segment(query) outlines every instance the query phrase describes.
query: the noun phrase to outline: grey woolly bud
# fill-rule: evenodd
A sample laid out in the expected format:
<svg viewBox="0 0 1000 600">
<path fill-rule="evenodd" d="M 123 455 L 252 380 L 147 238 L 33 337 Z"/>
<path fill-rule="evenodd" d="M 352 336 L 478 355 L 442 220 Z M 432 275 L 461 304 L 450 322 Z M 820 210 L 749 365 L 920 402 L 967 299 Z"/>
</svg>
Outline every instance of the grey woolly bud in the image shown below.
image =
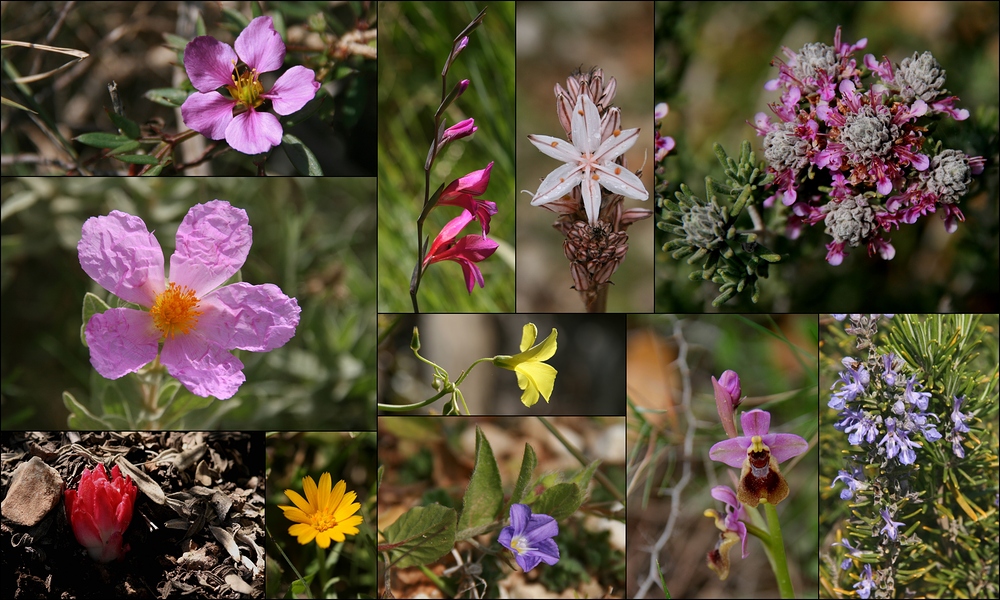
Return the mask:
<svg viewBox="0 0 1000 600">
<path fill-rule="evenodd" d="M 939 200 L 943 203 L 950 204 L 956 202 L 967 193 L 972 174 L 967 155 L 958 150 L 948 149 L 933 158 L 929 168 L 924 175 L 927 190 L 937 195 Z"/>
<path fill-rule="evenodd" d="M 770 131 L 766 134 L 763 144 L 765 157 L 768 163 L 776 170 L 793 170 L 797 171 L 805 167 L 809 161 L 807 153 L 810 147 L 810 142 L 795 135 L 795 123 L 782 123 L 780 127 Z"/>
<path fill-rule="evenodd" d="M 929 51 L 919 55 L 914 51 L 912 57 L 903 59 L 895 74 L 895 83 L 900 89 L 900 94 L 905 100 L 910 101 L 920 99 L 928 102 L 937 97 L 944 84 L 946 73 Z"/>
<path fill-rule="evenodd" d="M 884 157 L 891 152 L 893 142 L 898 136 L 898 127 L 892 123 L 892 114 L 887 110 L 878 110 L 871 106 L 865 105 L 859 112 L 847 115 L 845 125 L 841 128 L 840 139 L 847 151 L 858 156 L 866 162 L 877 156 Z"/>
<path fill-rule="evenodd" d="M 835 242 L 844 242 L 853 247 L 860 245 L 877 226 L 875 219 L 875 212 L 864 197 L 859 195 L 849 197 L 838 203 L 833 201 L 828 205 L 829 211 L 825 219 L 826 233 L 834 238 Z"/>
<path fill-rule="evenodd" d="M 692 246 L 705 249 L 711 249 L 723 243 L 725 238 L 725 233 L 723 229 L 724 221 L 720 207 L 713 201 L 710 205 L 695 205 L 685 212 L 682 218 L 682 224 L 688 243 Z"/>
<path fill-rule="evenodd" d="M 808 43 L 796 53 L 796 63 L 793 69 L 795 76 L 804 85 L 806 93 L 817 90 L 816 86 L 804 84 L 806 78 L 816 79 L 816 71 L 824 71 L 833 76 L 834 70 L 838 63 L 835 48 L 822 43 Z"/>
</svg>

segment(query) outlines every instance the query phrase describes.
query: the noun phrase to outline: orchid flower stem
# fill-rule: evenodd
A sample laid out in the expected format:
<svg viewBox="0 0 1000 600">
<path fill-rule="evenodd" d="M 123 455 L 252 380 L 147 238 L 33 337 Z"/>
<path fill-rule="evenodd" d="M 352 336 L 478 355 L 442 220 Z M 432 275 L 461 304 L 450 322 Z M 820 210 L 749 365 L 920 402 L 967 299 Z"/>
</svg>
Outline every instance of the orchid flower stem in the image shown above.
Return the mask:
<svg viewBox="0 0 1000 600">
<path fill-rule="evenodd" d="M 767 501 L 763 503 L 770 534 L 769 554 L 781 597 L 785 599 L 795 597 L 789 573 L 780 525 L 775 507 Z"/>
</svg>

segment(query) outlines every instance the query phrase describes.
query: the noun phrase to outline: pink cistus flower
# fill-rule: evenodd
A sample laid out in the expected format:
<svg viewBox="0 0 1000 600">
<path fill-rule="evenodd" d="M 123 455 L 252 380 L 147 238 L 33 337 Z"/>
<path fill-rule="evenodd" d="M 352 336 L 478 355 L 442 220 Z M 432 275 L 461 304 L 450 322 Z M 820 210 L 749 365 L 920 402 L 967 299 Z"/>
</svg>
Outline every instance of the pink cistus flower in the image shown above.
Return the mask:
<svg viewBox="0 0 1000 600">
<path fill-rule="evenodd" d="M 98 464 L 93 470 L 84 469 L 77 489 L 68 489 L 65 493 L 66 511 L 77 541 L 86 548 L 92 559 L 105 563 L 121 558 L 129 549 L 128 545 L 123 543 L 123 535 L 130 523 L 137 494 L 137 489 L 128 476 L 123 478 L 117 465 L 112 468 L 110 480 L 102 464 Z"/>
<path fill-rule="evenodd" d="M 432 243 L 423 261 L 423 268 L 426 269 L 430 264 L 446 260 L 458 262 L 462 267 L 468 291 L 472 293 L 476 283 L 483 289 L 485 285 L 483 276 L 476 264 L 492 255 L 499 246 L 497 242 L 476 234 L 464 236 L 456 242 L 455 238 L 464 227 L 475 218 L 468 210 L 463 210 L 461 215 L 451 220 L 441 231 Z"/>
<path fill-rule="evenodd" d="M 259 110 L 265 100 L 270 100 L 274 111 L 280 115 L 289 115 L 299 110 L 314 97 L 320 86 L 313 71 L 303 66 L 294 66 L 279 77 L 272 88 L 266 93 L 259 79 L 260 74 L 277 70 L 282 66 L 286 51 L 284 43 L 274 28 L 271 17 L 262 16 L 254 19 L 238 37 L 234 48 L 210 36 L 195 37 L 185 48 L 184 65 L 190 81 L 197 91 L 189 96 L 181 106 L 182 118 L 187 126 L 213 140 L 225 139 L 234 150 L 250 155 L 263 153 L 280 144 L 283 132 L 281 124 L 274 115 Z M 228 98 L 216 90 L 225 87 L 229 93 Z M 233 115 L 236 108 L 245 109 L 239 114 Z M 239 68 L 238 60 L 245 66 Z"/>
<path fill-rule="evenodd" d="M 105 378 L 116 379 L 138 370 L 158 357 L 166 371 L 197 396 L 229 399 L 245 380 L 243 363 L 228 350 L 268 351 L 285 345 L 295 333 L 301 308 L 274 284 L 253 285 L 241 282 L 219 287 L 243 266 L 253 241 L 247 212 L 219 199 L 192 207 L 177 229 L 175 251 L 170 260 L 170 279 L 165 278 L 163 253 L 157 241 L 140 218 L 119 211 L 86 220 L 77 250 L 82 269 L 103 287 L 125 301 L 139 305 L 142 309 L 114 308 L 92 316 L 85 328 L 85 337 L 91 353 L 91 364 Z"/>
</svg>

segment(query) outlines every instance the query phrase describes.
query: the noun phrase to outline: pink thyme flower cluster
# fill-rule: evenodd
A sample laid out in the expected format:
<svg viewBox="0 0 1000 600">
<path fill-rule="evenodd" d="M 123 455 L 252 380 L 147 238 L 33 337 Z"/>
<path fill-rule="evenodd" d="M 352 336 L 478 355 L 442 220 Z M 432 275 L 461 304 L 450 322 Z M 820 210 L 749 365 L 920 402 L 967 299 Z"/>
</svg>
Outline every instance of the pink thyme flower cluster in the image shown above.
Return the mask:
<svg viewBox="0 0 1000 600">
<path fill-rule="evenodd" d="M 297 112 L 313 99 L 320 86 L 313 71 L 303 66 L 294 66 L 277 79 L 269 91 L 265 92 L 258 76 L 281 68 L 287 48 L 274 28 L 271 17 L 262 16 L 254 19 L 236 39 L 234 48 L 210 36 L 195 37 L 184 49 L 184 66 L 192 85 L 197 91 L 189 96 L 181 106 L 182 118 L 187 126 L 213 140 L 225 139 L 234 150 L 249 155 L 263 153 L 280 144 L 284 132 L 277 117 L 260 109 L 265 101 L 270 101 L 274 112 L 284 116 Z M 228 97 L 218 92 L 221 87 L 227 89 Z"/>
<path fill-rule="evenodd" d="M 792 209 L 787 224 L 789 237 L 797 239 L 803 226 L 823 223 L 832 240 L 827 245 L 827 262 L 839 266 L 850 247 L 866 246 L 869 254 L 892 260 L 895 250 L 883 234 L 902 224 L 913 224 L 921 216 L 940 210 L 949 233 L 957 227 L 956 220 L 965 220 L 957 203 L 968 191 L 972 175 L 981 173 L 985 159 L 949 149 L 932 154 L 925 132 L 929 119 L 946 115 L 960 121 L 969 117 L 968 111 L 954 108 L 957 97 L 948 95 L 944 87 L 945 72 L 929 52 L 907 58 L 894 67 L 886 57 L 880 63 L 870 53 L 863 58 L 866 73 L 851 55 L 867 46 L 867 38 L 851 44 L 841 42 L 841 27 L 837 27 L 833 46 L 810 42 L 797 52 L 782 48 L 788 62 L 777 59 L 779 76 L 765 84 L 766 90 L 781 91 L 781 100 L 769 105 L 777 120 L 758 112 L 753 124 L 762 140 L 774 193 L 764 204 L 771 207 L 776 199 Z M 871 76 L 878 80 L 864 83 Z"/>
<path fill-rule="evenodd" d="M 450 183 L 442 192 L 436 204 L 462 207 L 462 212 L 443 227 L 432 243 L 423 261 L 422 268 L 426 269 L 431 263 L 448 260 L 461 264 L 468 291 L 471 294 L 477 282 L 482 289 L 485 284 L 482 273 L 476 264 L 492 255 L 498 247 L 498 243 L 486 237 L 489 232 L 491 216 L 498 212 L 494 202 L 477 198 L 485 193 L 489 184 L 490 174 L 494 163 L 490 162 L 486 168 L 472 172 Z M 483 235 L 472 234 L 456 239 L 459 233 L 473 220 L 479 220 Z"/>
</svg>

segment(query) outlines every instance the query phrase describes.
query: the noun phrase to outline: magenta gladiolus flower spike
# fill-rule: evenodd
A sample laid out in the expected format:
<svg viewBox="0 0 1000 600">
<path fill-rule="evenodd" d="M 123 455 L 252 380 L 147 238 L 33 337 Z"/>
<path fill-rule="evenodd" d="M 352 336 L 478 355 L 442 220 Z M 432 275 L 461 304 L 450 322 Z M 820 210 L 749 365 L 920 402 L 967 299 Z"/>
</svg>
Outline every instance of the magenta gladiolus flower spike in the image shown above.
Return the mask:
<svg viewBox="0 0 1000 600">
<path fill-rule="evenodd" d="M 480 221 L 484 237 L 489 233 L 491 216 L 498 213 L 495 202 L 474 198 L 485 193 L 490 181 L 490 175 L 494 162 L 490 161 L 486 168 L 472 172 L 450 183 L 442 192 L 436 204 L 456 206 L 466 209 Z"/>
<path fill-rule="evenodd" d="M 79 543 L 84 546 L 93 559 L 105 563 L 122 557 L 129 548 L 127 544 L 123 544 L 123 535 L 130 523 L 137 494 L 137 489 L 128 476 L 123 478 L 117 465 L 112 468 L 110 480 L 102 463 L 92 470 L 84 469 L 77 490 L 71 489 L 65 491 L 66 511 L 75 536 Z"/>
<path fill-rule="evenodd" d="M 481 270 L 474 264 L 489 257 L 495 252 L 499 245 L 494 241 L 479 235 L 467 235 L 455 242 L 455 237 L 467 224 L 473 220 L 473 215 L 467 210 L 463 210 L 461 215 L 450 221 L 441 231 L 435 239 L 423 261 L 423 269 L 432 263 L 448 260 L 458 262 L 462 267 L 469 293 L 473 290 L 477 282 L 482 289 L 485 285 Z"/>
<path fill-rule="evenodd" d="M 270 100 L 274 111 L 280 115 L 289 115 L 299 110 L 314 97 L 320 86 L 313 71 L 303 66 L 294 66 L 279 77 L 272 88 L 266 92 L 259 80 L 260 74 L 277 70 L 282 66 L 286 51 L 285 45 L 274 28 L 271 17 L 262 16 L 254 19 L 238 37 L 234 48 L 210 36 L 197 36 L 185 48 L 184 65 L 190 81 L 197 91 L 189 96 L 181 108 L 183 120 L 188 127 L 214 140 L 225 139 L 234 150 L 250 155 L 262 153 L 281 143 L 282 127 L 276 116 L 259 110 L 265 100 Z M 224 96 L 216 90 L 225 87 L 231 97 Z M 235 116 L 234 109 L 245 109 Z M 238 60 L 244 64 L 245 68 L 238 67 Z"/>
<path fill-rule="evenodd" d="M 243 266 L 252 243 L 252 232 L 246 212 L 219 199 L 192 207 L 178 227 L 175 251 L 170 260 L 170 282 L 164 274 L 164 257 L 159 244 L 140 218 L 118 211 L 85 221 L 78 249 L 81 268 L 100 285 L 123 300 L 139 305 L 142 309 L 114 308 L 93 316 L 86 325 L 85 338 L 90 349 L 92 366 L 104 377 L 113 380 L 136 371 L 158 357 L 167 371 L 196 396 L 230 399 L 245 380 L 242 363 L 229 350 L 269 351 L 284 345 L 294 335 L 301 312 L 296 300 L 287 296 L 274 284 L 253 285 L 241 282 L 219 287 Z"/>
</svg>

